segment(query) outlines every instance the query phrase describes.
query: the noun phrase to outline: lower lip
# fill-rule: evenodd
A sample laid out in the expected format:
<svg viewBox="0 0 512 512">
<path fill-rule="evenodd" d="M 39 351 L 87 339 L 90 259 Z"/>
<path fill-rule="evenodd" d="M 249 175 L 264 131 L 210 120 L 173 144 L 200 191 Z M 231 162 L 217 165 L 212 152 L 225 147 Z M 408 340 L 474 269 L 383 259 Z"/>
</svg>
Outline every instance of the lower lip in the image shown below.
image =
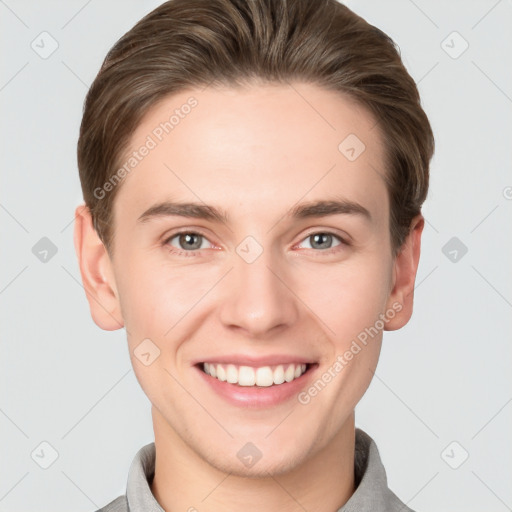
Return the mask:
<svg viewBox="0 0 512 512">
<path fill-rule="evenodd" d="M 199 373 L 202 379 L 219 395 L 230 403 L 236 406 L 261 408 L 274 406 L 285 402 L 299 393 L 306 386 L 314 372 L 316 365 L 310 365 L 307 371 L 299 377 L 290 382 L 286 382 L 282 384 L 264 387 L 252 386 L 241 386 L 237 384 L 232 384 L 225 381 L 221 381 L 207 374 L 197 366 L 194 367 Z"/>
</svg>

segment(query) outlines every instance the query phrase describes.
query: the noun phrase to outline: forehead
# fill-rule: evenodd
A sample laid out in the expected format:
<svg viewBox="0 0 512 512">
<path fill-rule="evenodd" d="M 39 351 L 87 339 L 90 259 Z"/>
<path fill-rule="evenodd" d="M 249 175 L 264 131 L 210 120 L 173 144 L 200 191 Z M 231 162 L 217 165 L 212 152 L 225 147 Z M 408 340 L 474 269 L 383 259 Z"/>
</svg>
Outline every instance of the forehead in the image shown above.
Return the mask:
<svg viewBox="0 0 512 512">
<path fill-rule="evenodd" d="M 384 150 L 380 133 L 374 117 L 363 107 L 348 96 L 310 84 L 296 83 L 275 85 L 257 85 L 240 88 L 220 88 L 192 89 L 164 98 L 150 109 L 134 132 L 125 160 L 132 159 L 134 164 L 124 178 L 114 206 L 125 215 L 139 214 L 158 201 L 167 200 L 199 201 L 227 209 L 228 205 L 236 209 L 237 218 L 253 215 L 278 215 L 278 207 L 291 207 L 301 200 L 308 201 L 334 195 L 364 204 L 378 219 L 387 207 L 386 188 L 383 180 Z"/>
</svg>

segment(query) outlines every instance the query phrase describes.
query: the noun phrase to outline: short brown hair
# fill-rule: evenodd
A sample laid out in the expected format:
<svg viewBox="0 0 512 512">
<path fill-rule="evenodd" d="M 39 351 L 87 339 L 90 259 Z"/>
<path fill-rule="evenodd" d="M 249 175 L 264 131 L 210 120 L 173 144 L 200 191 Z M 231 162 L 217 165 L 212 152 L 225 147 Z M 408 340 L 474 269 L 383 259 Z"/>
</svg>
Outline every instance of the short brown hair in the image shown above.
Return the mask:
<svg viewBox="0 0 512 512">
<path fill-rule="evenodd" d="M 403 65 L 398 47 L 389 36 L 335 0 L 169 0 L 143 18 L 114 45 L 107 55 L 86 97 L 78 142 L 78 166 L 85 203 L 90 209 L 96 231 L 110 253 L 113 241 L 112 211 L 118 185 L 99 198 L 97 192 L 115 173 L 138 125 L 149 108 L 166 96 L 188 88 L 215 84 L 233 86 L 259 81 L 284 84 L 291 80 L 302 81 L 347 94 L 374 114 L 384 139 L 386 157 L 385 174 L 390 202 L 390 232 L 393 254 L 397 255 L 409 231 L 411 221 L 419 212 L 428 192 L 430 160 L 434 151 L 434 137 L 427 116 L 422 108 L 416 84 Z"/>
</svg>

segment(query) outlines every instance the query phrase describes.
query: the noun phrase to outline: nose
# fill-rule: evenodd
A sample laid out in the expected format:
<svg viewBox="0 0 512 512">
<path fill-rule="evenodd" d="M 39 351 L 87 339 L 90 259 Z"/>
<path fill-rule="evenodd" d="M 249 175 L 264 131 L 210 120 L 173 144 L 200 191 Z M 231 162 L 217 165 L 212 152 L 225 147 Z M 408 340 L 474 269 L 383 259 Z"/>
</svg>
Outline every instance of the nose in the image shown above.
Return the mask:
<svg viewBox="0 0 512 512">
<path fill-rule="evenodd" d="M 298 299 L 293 292 L 293 278 L 283 265 L 279 265 L 276 258 L 272 259 L 270 251 L 264 251 L 255 261 L 249 262 L 235 254 L 234 261 L 234 267 L 227 277 L 224 284 L 226 288 L 223 303 L 220 309 L 220 318 L 223 324 L 229 329 L 242 331 L 247 338 L 266 338 L 292 325 L 296 322 L 298 314 Z"/>
</svg>

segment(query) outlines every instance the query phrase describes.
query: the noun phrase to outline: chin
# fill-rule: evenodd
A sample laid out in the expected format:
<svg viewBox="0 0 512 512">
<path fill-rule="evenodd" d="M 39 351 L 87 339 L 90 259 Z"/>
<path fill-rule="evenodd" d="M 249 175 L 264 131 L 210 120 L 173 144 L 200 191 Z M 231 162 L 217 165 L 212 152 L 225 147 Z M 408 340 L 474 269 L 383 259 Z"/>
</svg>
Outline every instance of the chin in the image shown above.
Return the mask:
<svg viewBox="0 0 512 512">
<path fill-rule="evenodd" d="M 276 450 L 269 454 L 262 453 L 260 458 L 251 463 L 250 461 L 246 462 L 239 460 L 238 456 L 233 457 L 231 453 L 217 458 L 212 458 L 208 455 L 207 460 L 210 465 L 225 473 L 244 478 L 252 478 L 256 479 L 273 477 L 288 473 L 302 463 L 305 456 L 301 457 L 298 453 L 284 454 Z"/>
</svg>

